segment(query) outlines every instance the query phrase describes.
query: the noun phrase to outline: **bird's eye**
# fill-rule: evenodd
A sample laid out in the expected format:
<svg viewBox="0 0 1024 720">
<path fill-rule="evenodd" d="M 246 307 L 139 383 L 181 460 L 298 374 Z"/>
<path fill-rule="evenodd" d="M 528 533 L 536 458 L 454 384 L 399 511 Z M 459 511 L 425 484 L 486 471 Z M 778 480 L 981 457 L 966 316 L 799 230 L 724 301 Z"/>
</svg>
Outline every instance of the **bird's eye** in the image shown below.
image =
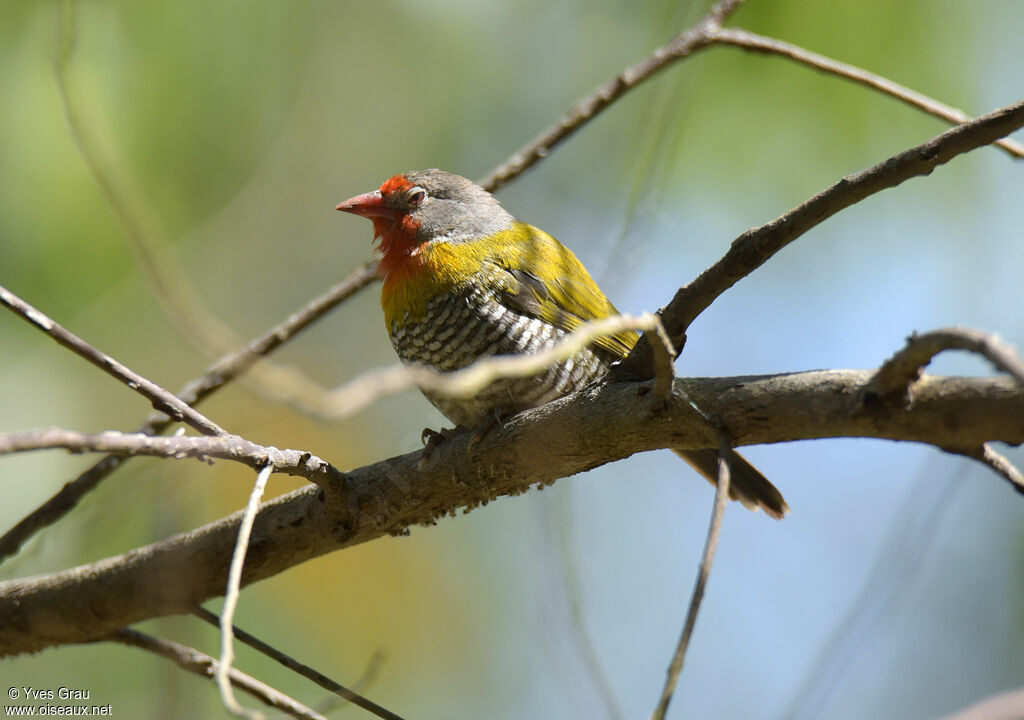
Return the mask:
<svg viewBox="0 0 1024 720">
<path fill-rule="evenodd" d="M 407 203 L 412 206 L 417 206 L 422 203 L 425 198 L 426 194 L 422 188 L 414 187 L 408 194 L 406 198 Z"/>
</svg>

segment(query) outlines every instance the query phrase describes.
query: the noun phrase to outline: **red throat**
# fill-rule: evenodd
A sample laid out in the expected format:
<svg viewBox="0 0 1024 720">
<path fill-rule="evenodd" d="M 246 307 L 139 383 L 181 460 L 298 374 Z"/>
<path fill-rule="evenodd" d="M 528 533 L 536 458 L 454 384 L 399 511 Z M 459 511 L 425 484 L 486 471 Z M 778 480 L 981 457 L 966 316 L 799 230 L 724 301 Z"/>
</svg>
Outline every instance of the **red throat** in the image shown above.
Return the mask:
<svg viewBox="0 0 1024 720">
<path fill-rule="evenodd" d="M 415 270 L 419 265 L 419 250 L 423 244 L 418 239 L 419 223 L 406 214 L 402 214 L 395 220 L 384 218 L 372 218 L 375 236 L 380 242 L 381 261 L 379 265 L 379 271 L 386 283 L 395 280 Z"/>
<path fill-rule="evenodd" d="M 380 239 L 380 250 L 382 258 L 379 268 L 385 282 L 393 281 L 415 269 L 418 263 L 416 258 L 420 244 L 417 239 L 418 223 L 405 213 L 401 213 L 393 218 L 373 218 L 375 237 Z M 386 198 L 396 194 L 401 194 L 413 187 L 413 183 L 403 174 L 397 174 L 385 181 L 378 190 Z"/>
<path fill-rule="evenodd" d="M 413 187 L 413 183 L 402 173 L 386 180 L 377 191 L 354 197 L 339 204 L 337 209 L 365 217 L 373 223 L 375 238 L 380 240 L 379 248 L 382 256 L 378 272 L 384 277 L 386 285 L 415 270 L 419 264 L 418 252 L 422 244 L 418 239 L 419 223 L 403 211 L 396 208 L 387 201 L 395 195 L 400 195 Z"/>
</svg>

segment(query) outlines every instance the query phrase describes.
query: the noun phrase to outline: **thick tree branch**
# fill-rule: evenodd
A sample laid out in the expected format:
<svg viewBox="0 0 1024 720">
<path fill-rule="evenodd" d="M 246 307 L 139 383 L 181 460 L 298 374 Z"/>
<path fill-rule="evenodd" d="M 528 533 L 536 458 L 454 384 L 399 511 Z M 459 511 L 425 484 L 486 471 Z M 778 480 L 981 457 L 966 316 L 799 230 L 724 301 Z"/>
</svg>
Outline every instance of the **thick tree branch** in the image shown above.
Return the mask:
<svg viewBox="0 0 1024 720">
<path fill-rule="evenodd" d="M 737 445 L 832 437 L 870 437 L 927 443 L 944 448 L 975 448 L 989 441 L 1024 443 L 1024 390 L 1010 378 L 944 378 L 926 375 L 916 382 L 914 407 L 851 413 L 852 403 L 874 372 L 853 370 L 794 373 L 773 376 L 675 380 L 676 392 L 665 408 L 654 412 L 644 397 L 651 384 L 619 383 L 598 386 L 516 416 L 469 449 L 467 437 L 456 437 L 438 449 L 428 468 L 418 470 L 419 452 L 393 458 L 346 473 L 347 484 L 300 489 L 263 505 L 256 519 L 242 584 L 266 578 L 316 556 L 388 534 L 403 534 L 413 525 L 433 523 L 442 516 L 564 477 L 643 451 L 671 446 L 679 449 L 716 447 L 716 432 L 682 399 L 681 392 L 719 420 Z M 154 616 L 190 612 L 199 603 L 222 592 L 240 517 L 238 513 L 204 527 L 100 562 L 39 577 L 0 582 L 0 656 L 35 651 L 51 645 L 97 639 L 115 629 Z"/>
<path fill-rule="evenodd" d="M 658 312 L 675 348 L 682 348 L 689 325 L 721 294 L 762 265 L 776 253 L 808 231 L 846 208 L 874 194 L 896 186 L 913 177 L 928 175 L 937 167 L 959 155 L 984 146 L 1024 126 L 1024 100 L 955 127 L 915 147 L 900 153 L 866 170 L 845 177 L 825 190 L 771 222 L 743 233 L 734 240 L 726 254 L 689 284 L 679 289 L 671 301 Z M 619 368 L 620 377 L 649 378 L 654 376 L 652 349 L 648 341 L 642 338 Z"/>
</svg>

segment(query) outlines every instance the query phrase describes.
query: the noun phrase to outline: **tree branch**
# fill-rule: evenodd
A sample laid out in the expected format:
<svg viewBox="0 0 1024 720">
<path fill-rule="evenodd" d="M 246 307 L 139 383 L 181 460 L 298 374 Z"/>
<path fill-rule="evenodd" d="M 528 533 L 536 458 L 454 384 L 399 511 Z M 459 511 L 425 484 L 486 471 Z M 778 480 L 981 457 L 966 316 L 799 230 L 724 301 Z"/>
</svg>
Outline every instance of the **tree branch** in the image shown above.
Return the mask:
<svg viewBox="0 0 1024 720">
<path fill-rule="evenodd" d="M 490 192 L 496 191 L 546 157 L 556 147 L 621 97 L 672 64 L 710 45 L 714 31 L 742 4 L 742 0 L 723 0 L 714 5 L 694 27 L 685 30 L 638 62 L 624 70 L 577 102 L 557 121 L 478 182 Z"/>
<path fill-rule="evenodd" d="M 719 468 L 710 521 L 700 565 L 680 638 L 668 670 L 665 683 L 658 703 L 651 716 L 651 720 L 664 720 L 670 702 L 683 667 L 684 658 L 692 635 L 719 539 L 731 478 L 730 458 L 732 454 L 732 446 L 727 435 L 723 431 L 720 435 L 719 452 Z"/>
<path fill-rule="evenodd" d="M 27 322 L 44 332 L 59 344 L 75 353 L 131 389 L 148 399 L 156 409 L 171 416 L 176 420 L 183 421 L 205 435 L 225 434 L 224 430 L 165 389 L 131 370 L 69 331 L 4 287 L 0 285 L 0 303 L 7 307 Z"/>
<path fill-rule="evenodd" d="M 245 348 L 225 356 L 209 367 L 204 375 L 186 385 L 178 394 L 181 401 L 191 406 L 197 405 L 246 372 L 262 357 L 268 355 L 357 292 L 371 283 L 376 277 L 376 260 L 364 264 L 339 283 L 282 322 L 254 340 Z M 76 478 L 66 484 L 54 495 L 20 521 L 0 538 L 0 562 L 13 555 L 38 531 L 56 522 L 77 506 L 78 502 L 132 456 L 127 455 L 108 455 Z M 158 436 L 176 421 L 163 412 L 149 414 L 137 432 Z"/>
<path fill-rule="evenodd" d="M 946 378 L 925 375 L 917 381 L 913 408 L 881 408 L 851 415 L 852 401 L 875 373 L 849 370 L 782 374 L 773 376 L 675 380 L 676 391 L 663 409 L 653 413 L 650 403 L 637 399 L 651 384 L 615 383 L 597 386 L 516 416 L 469 448 L 469 437 L 457 437 L 439 447 L 429 468 L 418 470 L 418 451 L 345 473 L 347 483 L 301 489 L 264 504 L 257 515 L 242 583 L 247 584 L 271 576 L 311 558 L 386 535 L 404 534 L 413 525 L 434 523 L 440 517 L 610 462 L 638 452 L 665 447 L 682 449 L 716 447 L 716 434 L 682 396 L 690 397 L 707 413 L 720 419 L 738 445 L 830 437 L 871 437 L 927 443 L 944 448 L 973 448 L 992 440 L 1018 445 L 1024 442 L 1024 390 L 1010 378 Z M 222 592 L 240 517 L 237 513 L 194 531 L 88 565 L 43 576 L 0 582 L 0 655 L 13 655 L 63 643 L 98 639 L 115 629 L 154 616 L 190 612 L 199 603 Z"/>
<path fill-rule="evenodd" d="M 953 452 L 976 460 L 987 466 L 1010 483 L 1011 487 L 1019 493 L 1024 494 L 1024 475 L 1008 458 L 997 452 L 990 444 L 986 443 L 975 449 L 966 451 L 958 450 Z"/>
<path fill-rule="evenodd" d="M 969 121 L 972 117 L 964 112 L 886 78 L 858 67 L 825 56 L 781 40 L 756 34 L 740 28 L 721 28 L 714 32 L 714 43 L 734 46 L 745 50 L 783 57 L 833 76 L 842 78 L 880 92 L 951 124 L 956 125 Z M 1003 138 L 992 143 L 1017 159 L 1024 158 L 1024 145 L 1013 140 Z"/>
<path fill-rule="evenodd" d="M 914 382 L 935 356 L 946 350 L 965 350 L 985 357 L 997 369 L 1011 375 L 1020 383 L 1024 384 L 1024 363 L 1015 352 L 995 335 L 966 328 L 954 327 L 920 334 L 915 332 L 907 339 L 907 343 L 881 366 L 875 377 L 865 390 L 861 404 L 886 400 L 897 396 L 902 400 L 908 400 Z"/>
<path fill-rule="evenodd" d="M 215 659 L 190 647 L 127 628 L 122 628 L 112 632 L 107 639 L 154 653 L 174 662 L 183 669 L 206 678 L 212 679 L 217 664 Z M 267 685 L 238 670 L 231 669 L 229 675 L 232 684 L 270 707 L 277 709 L 293 717 L 305 720 L 327 720 L 323 716 Z"/>
<path fill-rule="evenodd" d="M 270 446 L 262 446 L 235 435 L 223 435 L 212 437 L 183 436 L 163 437 L 134 433 L 105 432 L 93 435 L 64 429 L 49 429 L 0 434 L 0 454 L 60 448 L 75 452 L 102 452 L 128 456 L 153 456 L 171 459 L 192 458 L 209 462 L 213 457 L 241 463 L 253 469 L 260 469 L 269 463 L 277 473 L 303 477 L 319 485 L 343 492 L 344 475 L 327 462 L 305 451 L 280 449 Z"/>
<path fill-rule="evenodd" d="M 232 632 L 235 638 L 274 660 L 294 672 L 303 676 L 347 702 L 354 704 L 386 720 L 403 720 L 400 716 L 373 702 L 351 689 L 340 684 L 311 667 L 301 662 L 236 626 L 232 624 Z M 221 617 L 199 605 L 192 610 L 194 615 L 217 628 L 221 628 Z"/>
<path fill-rule="evenodd" d="M 689 325 L 719 296 L 762 265 L 776 253 L 808 231 L 844 209 L 874 194 L 896 186 L 913 177 L 927 175 L 956 156 L 989 144 L 1024 125 L 1024 100 L 955 127 L 915 147 L 900 153 L 866 170 L 847 176 L 815 196 L 771 222 L 743 233 L 734 240 L 726 254 L 689 284 L 679 289 L 671 301 L 659 311 L 665 328 L 675 347 L 682 349 Z M 648 378 L 654 375 L 651 344 L 642 337 L 629 356 L 618 368 L 619 377 Z"/>
</svg>

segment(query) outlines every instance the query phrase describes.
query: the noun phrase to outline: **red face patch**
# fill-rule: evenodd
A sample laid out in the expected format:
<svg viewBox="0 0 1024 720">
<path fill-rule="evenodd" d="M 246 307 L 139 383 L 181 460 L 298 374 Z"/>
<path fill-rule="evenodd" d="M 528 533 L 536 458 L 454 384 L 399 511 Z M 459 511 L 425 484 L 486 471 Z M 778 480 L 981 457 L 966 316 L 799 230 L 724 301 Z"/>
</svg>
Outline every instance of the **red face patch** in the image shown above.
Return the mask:
<svg viewBox="0 0 1024 720">
<path fill-rule="evenodd" d="M 379 191 L 386 197 L 396 193 L 401 193 L 406 191 L 414 186 L 404 174 L 399 174 L 393 176 L 387 180 L 380 186 Z"/>
<path fill-rule="evenodd" d="M 419 223 L 406 214 L 401 214 L 396 222 L 385 218 L 373 218 L 375 234 L 381 240 L 380 249 L 382 255 L 380 270 L 386 281 L 393 281 L 414 271 L 417 265 L 416 251 L 420 243 L 417 238 Z M 380 186 L 379 191 L 386 199 L 395 195 L 402 195 L 415 185 L 402 173 L 391 177 Z"/>
</svg>

